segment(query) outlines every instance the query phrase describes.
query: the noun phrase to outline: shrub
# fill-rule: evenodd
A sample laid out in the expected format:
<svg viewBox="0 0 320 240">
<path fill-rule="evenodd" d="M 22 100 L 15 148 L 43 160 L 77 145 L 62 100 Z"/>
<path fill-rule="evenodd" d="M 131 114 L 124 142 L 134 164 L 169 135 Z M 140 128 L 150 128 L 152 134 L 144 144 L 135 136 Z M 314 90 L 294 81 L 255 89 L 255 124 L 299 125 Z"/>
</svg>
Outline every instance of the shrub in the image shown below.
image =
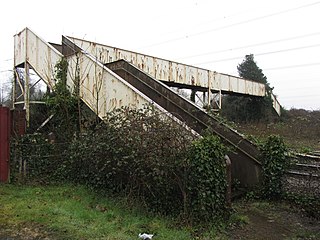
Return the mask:
<svg viewBox="0 0 320 240">
<path fill-rule="evenodd" d="M 227 186 L 226 173 L 226 165 L 224 157 L 226 153 L 226 149 L 217 136 L 209 135 L 194 142 L 190 150 L 189 160 L 190 168 L 188 173 L 187 192 L 189 199 L 189 207 L 192 216 L 196 217 L 196 220 L 200 220 L 205 221 L 211 219 L 216 219 L 223 216 L 226 212 L 226 190 Z"/>
<path fill-rule="evenodd" d="M 185 166 L 187 162 L 186 153 L 188 148 L 195 137 L 192 133 L 183 126 L 178 124 L 161 113 L 156 112 L 151 108 L 147 108 L 143 110 L 135 110 L 127 108 L 122 108 L 111 112 L 107 117 L 92 133 L 79 136 L 78 140 L 74 141 L 70 149 L 70 162 L 64 166 L 67 168 L 67 177 L 78 182 L 87 184 L 96 189 L 103 189 L 108 192 L 125 194 L 139 198 L 152 210 L 165 213 L 180 212 L 183 206 L 182 201 L 183 197 L 184 185 Z"/>
<path fill-rule="evenodd" d="M 205 221 L 220 217 L 226 212 L 225 199 L 226 187 L 225 164 L 224 158 L 226 150 L 218 138 L 211 135 L 195 141 L 196 137 L 188 130 L 171 119 L 148 108 L 143 110 L 134 110 L 126 108 L 116 110 L 109 114 L 105 121 L 98 126 L 93 133 L 81 135 L 72 145 L 70 149 L 70 161 L 64 165 L 67 169 L 66 174 L 69 179 L 89 186 L 97 190 L 115 194 L 121 194 L 141 200 L 149 210 L 163 214 L 178 215 L 182 214 L 186 219 L 198 221 Z"/>
<path fill-rule="evenodd" d="M 286 156 L 287 148 L 282 138 L 275 135 L 271 135 L 261 147 L 262 155 L 262 161 L 263 183 L 263 193 L 267 198 L 274 199 L 280 198 L 283 192 L 282 179 L 289 164 L 289 162 Z"/>
</svg>

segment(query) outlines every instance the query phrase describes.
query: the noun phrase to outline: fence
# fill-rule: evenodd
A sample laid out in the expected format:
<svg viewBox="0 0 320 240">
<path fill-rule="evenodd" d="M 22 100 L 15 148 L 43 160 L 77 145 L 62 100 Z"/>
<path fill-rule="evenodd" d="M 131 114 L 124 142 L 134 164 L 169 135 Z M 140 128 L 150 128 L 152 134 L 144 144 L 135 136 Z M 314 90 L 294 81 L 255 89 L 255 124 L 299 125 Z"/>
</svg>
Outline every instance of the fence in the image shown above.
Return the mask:
<svg viewBox="0 0 320 240">
<path fill-rule="evenodd" d="M 0 106 L 0 182 L 7 182 L 9 178 L 9 174 L 10 168 L 9 169 L 10 149 L 10 126 L 11 128 L 10 112 L 9 108 Z"/>
<path fill-rule="evenodd" d="M 50 139 L 50 135 L 46 136 L 42 134 L 26 134 L 17 141 L 13 140 L 11 144 L 11 154 L 12 152 L 11 162 L 12 180 L 22 182 L 29 179 L 30 180 L 43 181 L 45 182 L 50 181 L 50 178 L 55 175 L 55 172 L 59 165 L 66 156 L 66 146 L 69 144 L 63 143 L 56 143 Z"/>
</svg>

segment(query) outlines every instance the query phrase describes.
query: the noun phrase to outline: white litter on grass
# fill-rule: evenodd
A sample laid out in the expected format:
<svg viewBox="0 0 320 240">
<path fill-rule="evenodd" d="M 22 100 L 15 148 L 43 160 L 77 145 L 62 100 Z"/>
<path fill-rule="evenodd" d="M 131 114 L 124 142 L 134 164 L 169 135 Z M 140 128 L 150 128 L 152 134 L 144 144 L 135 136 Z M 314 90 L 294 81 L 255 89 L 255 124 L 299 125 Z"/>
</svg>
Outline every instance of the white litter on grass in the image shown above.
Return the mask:
<svg viewBox="0 0 320 240">
<path fill-rule="evenodd" d="M 154 235 L 152 234 L 143 233 L 141 234 L 140 232 L 138 236 L 140 236 L 138 237 L 144 240 L 151 240 Z"/>
</svg>

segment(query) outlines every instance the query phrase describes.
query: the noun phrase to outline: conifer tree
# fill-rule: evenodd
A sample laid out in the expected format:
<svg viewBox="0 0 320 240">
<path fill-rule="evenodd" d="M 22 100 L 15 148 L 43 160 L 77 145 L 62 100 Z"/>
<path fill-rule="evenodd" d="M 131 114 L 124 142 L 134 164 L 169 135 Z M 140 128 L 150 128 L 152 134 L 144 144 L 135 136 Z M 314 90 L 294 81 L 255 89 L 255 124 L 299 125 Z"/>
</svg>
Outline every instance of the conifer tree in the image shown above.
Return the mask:
<svg viewBox="0 0 320 240">
<path fill-rule="evenodd" d="M 272 90 L 269 85 L 267 78 L 263 73 L 254 60 L 254 54 L 249 54 L 251 55 L 246 55 L 244 60 L 237 67 L 238 72 L 240 77 L 250 80 L 265 84 L 267 93 L 267 96 L 262 98 L 261 97 L 249 96 L 244 97 L 242 96 L 226 96 L 223 101 L 223 109 L 222 114 L 230 120 L 234 121 L 247 122 L 257 121 L 267 119 L 272 113 L 272 101 L 268 93 Z"/>
</svg>

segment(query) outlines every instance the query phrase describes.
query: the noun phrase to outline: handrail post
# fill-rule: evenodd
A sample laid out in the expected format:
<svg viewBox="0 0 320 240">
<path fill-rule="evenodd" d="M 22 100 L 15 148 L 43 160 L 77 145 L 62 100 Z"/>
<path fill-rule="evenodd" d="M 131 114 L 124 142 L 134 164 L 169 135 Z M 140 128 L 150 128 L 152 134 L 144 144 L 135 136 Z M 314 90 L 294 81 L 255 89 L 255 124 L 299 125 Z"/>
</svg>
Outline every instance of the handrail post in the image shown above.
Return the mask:
<svg viewBox="0 0 320 240">
<path fill-rule="evenodd" d="M 231 208 L 231 185 L 232 181 L 231 174 L 231 161 L 228 155 L 225 155 L 226 169 L 226 179 L 227 183 L 226 196 L 226 206 L 229 208 Z"/>
</svg>

